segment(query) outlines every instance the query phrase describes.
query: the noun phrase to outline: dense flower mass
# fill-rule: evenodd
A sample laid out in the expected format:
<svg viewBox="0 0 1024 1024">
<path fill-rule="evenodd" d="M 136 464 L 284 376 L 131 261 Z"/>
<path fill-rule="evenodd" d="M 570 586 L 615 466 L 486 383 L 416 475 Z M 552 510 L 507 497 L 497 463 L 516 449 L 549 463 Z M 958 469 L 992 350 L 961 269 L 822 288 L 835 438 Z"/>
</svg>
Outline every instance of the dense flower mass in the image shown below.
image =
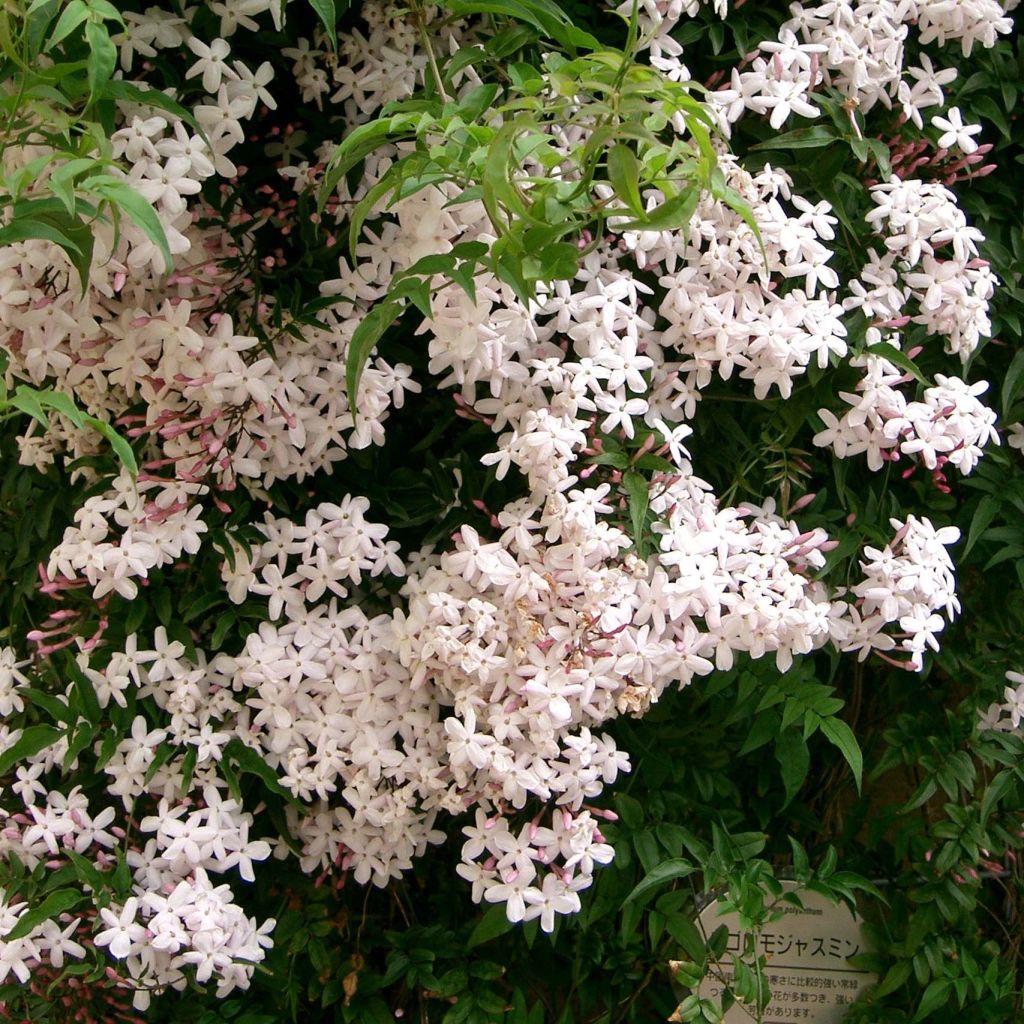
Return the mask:
<svg viewBox="0 0 1024 1024">
<path fill-rule="evenodd" d="M 835 382 L 813 443 L 822 454 L 919 475 L 941 490 L 1000 442 L 984 383 L 957 376 L 990 333 L 989 302 L 998 284 L 981 254 L 983 239 L 957 205 L 955 183 L 984 169 L 984 130 L 947 105 L 943 47 L 988 47 L 1010 30 L 1009 5 L 989 0 L 839 0 L 791 7 L 789 20 L 706 95 L 718 187 L 697 196 L 685 224 L 661 227 L 655 215 L 672 198 L 653 186 L 640 195 L 649 223 L 615 206 L 600 238 L 582 238 L 576 275 L 544 283 L 528 302 L 507 279 L 483 269 L 470 287 L 438 271 L 417 335 L 427 356 L 425 373 L 388 354 L 370 354 L 353 395 L 345 372 L 356 333 L 402 271 L 464 243 L 496 244 L 499 230 L 485 201 L 448 181 L 396 196 L 374 189 L 412 142 L 378 144 L 335 186 L 320 215 L 309 213 L 337 140 L 292 123 L 266 143 L 280 170 L 263 210 L 221 201 L 245 177 L 262 117 L 278 108 L 288 75 L 304 102 L 354 127 L 431 82 L 431 61 L 482 38 L 473 19 L 413 22 L 397 5 L 368 5 L 335 54 L 319 28 L 259 64 L 248 36 L 288 24 L 296 6 L 250 0 L 185 10 L 128 12 L 114 39 L 122 81 L 171 86 L 194 119 L 125 94 L 111 139 L 115 173 L 158 217 L 172 261 L 139 222 L 99 223 L 84 292 L 64 249 L 36 237 L 0 249 L 0 305 L 8 380 L 54 389 L 133 441 L 142 469 L 103 475 L 104 437 L 56 410 L 26 426 L 19 443 L 23 466 L 66 465 L 88 492 L 38 576 L 51 616 L 0 651 L 0 747 L 26 750 L 3 797 L 1 850 L 29 865 L 75 863 L 94 893 L 121 868 L 126 879 L 114 899 L 54 915 L 0 946 L 0 981 L 104 947 L 140 1009 L 160 990 L 211 981 L 221 996 L 247 984 L 273 941 L 274 921 L 248 917 L 231 886 L 254 881 L 267 857 L 294 858 L 304 872 L 387 886 L 436 844 L 455 842 L 473 901 L 503 904 L 512 923 L 572 914 L 613 850 L 602 833 L 601 793 L 631 767 L 607 728 L 619 715 L 642 717 L 668 689 L 769 654 L 780 671 L 825 646 L 918 669 L 959 607 L 949 551 L 957 529 L 880 512 L 874 541 L 853 554 L 860 575 L 832 574 L 843 524 L 800 525 L 813 493 L 741 502 L 703 478 L 714 454 L 686 447 L 697 424 L 729 396 L 756 403 L 791 399 L 807 380 Z M 510 497 L 492 507 L 479 498 L 453 535 L 404 548 L 383 510 L 358 493 L 317 493 L 345 462 L 386 444 L 392 420 L 438 391 L 491 437 L 479 462 Z M 829 97 L 862 143 L 866 114 L 917 127 L 917 143 L 894 137 L 864 170 L 873 246 L 844 279 L 840 212 L 756 152 L 737 158 L 726 143 L 742 119 L 761 119 L 769 140 L 801 119 L 824 122 Z M 215 633 L 130 626 L 125 609 L 215 545 L 219 589 L 248 621 L 240 647 L 221 647 Z M 255 288 L 259 270 L 288 266 L 285 251 L 265 248 L 268 231 L 284 239 L 309 215 L 335 242 L 361 203 L 366 226 L 350 253 L 319 269 L 316 316 L 297 316 L 289 296 Z M 670 82 L 689 82 L 685 50 L 671 34 L 701 3 L 646 0 L 638 5 L 641 57 Z M 31 655 L 67 667 L 67 690 L 54 698 L 71 717 L 70 731 L 40 744 L 25 717 Z M 121 734 L 73 742 L 85 686 L 102 716 L 124 711 Z M 286 809 L 275 821 L 240 797 L 238 770 L 260 775 Z M 92 805 L 73 782 L 76 766 L 95 754 L 108 798 Z M 596 126 L 576 121 L 547 141 L 570 164 Z M 482 83 L 469 61 L 445 85 L 458 97 Z M 924 380 L 915 363 L 922 340 L 947 371 Z M 989 724 L 1020 723 L 1020 687 Z M 6 148 L 8 174 L 37 157 L 32 147 Z M 165 55 L 182 62 L 184 78 L 169 84 L 157 72 Z M 12 899 L 0 911 L 6 936 L 28 907 Z M 275 507 L 280 487 L 303 498 L 301 513 Z M 682 114 L 665 131 L 690 131 Z"/>
</svg>

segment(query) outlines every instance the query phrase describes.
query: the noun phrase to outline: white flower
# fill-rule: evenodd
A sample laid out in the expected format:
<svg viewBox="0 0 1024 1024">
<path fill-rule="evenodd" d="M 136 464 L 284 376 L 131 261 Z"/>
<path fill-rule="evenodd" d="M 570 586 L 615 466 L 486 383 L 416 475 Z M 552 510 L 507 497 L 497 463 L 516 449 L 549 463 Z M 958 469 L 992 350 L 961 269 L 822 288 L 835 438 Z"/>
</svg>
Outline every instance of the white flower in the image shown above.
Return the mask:
<svg viewBox="0 0 1024 1024">
<path fill-rule="evenodd" d="M 982 132 L 982 125 L 964 125 L 961 112 L 958 107 L 953 107 L 948 110 L 948 116 L 944 118 L 939 116 L 932 117 L 931 124 L 943 132 L 938 141 L 938 146 L 948 149 L 955 145 L 965 154 L 972 154 L 978 149 L 978 145 L 972 137 Z"/>
<path fill-rule="evenodd" d="M 94 941 L 97 946 L 107 946 L 111 955 L 119 959 L 125 959 L 140 947 L 146 937 L 146 928 L 136 921 L 138 910 L 138 899 L 134 896 L 127 899 L 119 914 L 105 907 L 100 910 L 100 918 L 109 927 L 95 935 Z"/>
<path fill-rule="evenodd" d="M 208 46 L 195 37 L 188 39 L 188 47 L 199 59 L 186 72 L 187 79 L 202 74 L 202 84 L 205 91 L 211 95 L 216 94 L 221 84 L 222 78 L 237 80 L 238 74 L 228 66 L 226 59 L 230 52 L 230 44 L 224 39 L 216 39 Z"/>
</svg>

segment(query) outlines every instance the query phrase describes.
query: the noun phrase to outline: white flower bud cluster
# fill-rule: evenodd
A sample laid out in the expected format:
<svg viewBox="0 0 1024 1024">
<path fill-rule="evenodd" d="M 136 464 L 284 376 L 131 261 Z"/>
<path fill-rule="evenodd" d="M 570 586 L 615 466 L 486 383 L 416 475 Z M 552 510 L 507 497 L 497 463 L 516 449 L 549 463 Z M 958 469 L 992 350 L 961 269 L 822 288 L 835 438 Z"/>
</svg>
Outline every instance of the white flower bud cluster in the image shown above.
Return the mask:
<svg viewBox="0 0 1024 1024">
<path fill-rule="evenodd" d="M 711 94 L 713 103 L 720 108 L 725 125 L 736 123 L 747 110 L 768 117 L 771 127 L 777 130 L 794 114 L 809 118 L 819 117 L 820 109 L 812 100 L 810 95 L 821 77 L 821 61 L 828 48 L 819 43 L 801 43 L 791 30 L 783 28 L 777 41 L 764 41 L 750 63 L 749 70 L 732 69 L 729 85 Z"/>
<path fill-rule="evenodd" d="M 974 45 L 993 46 L 998 36 L 1012 31 L 1012 20 L 1005 15 L 1009 5 L 992 0 L 830 0 L 824 3 L 808 5 L 797 3 L 791 5 L 791 16 L 782 29 L 800 36 L 807 42 L 824 46 L 823 64 L 827 81 L 856 102 L 865 113 L 877 103 L 889 108 L 897 94 L 905 105 L 916 105 L 922 94 L 912 95 L 901 90 L 906 45 L 911 24 L 916 26 L 919 43 L 959 41 L 965 55 L 969 55 Z"/>
<path fill-rule="evenodd" d="M 936 182 L 894 178 L 871 189 L 876 206 L 866 218 L 882 236 L 889 256 L 881 261 L 873 255 L 864 279 L 875 286 L 870 292 L 862 284 L 844 304 L 847 309 L 862 307 L 867 316 L 874 311 L 869 297 L 893 299 L 900 293 L 903 301 L 887 309 L 891 317 L 899 317 L 907 301 L 916 301 L 919 312 L 910 319 L 945 339 L 946 351 L 966 362 L 983 337 L 992 333 L 987 306 L 997 283 L 986 262 L 978 258 L 977 243 L 984 239 L 979 231 L 969 226 L 951 191 Z M 896 270 L 902 278 L 904 289 L 897 288 Z M 884 283 L 877 280 L 879 274 L 885 275 Z"/>
<path fill-rule="evenodd" d="M 222 998 L 237 988 L 248 988 L 255 966 L 264 959 L 266 949 L 273 945 L 269 934 L 275 923 L 272 919 L 259 926 L 234 903 L 230 885 L 213 886 L 205 869 L 197 868 L 187 877 L 164 888 L 146 889 L 142 895 L 128 897 L 120 909 L 102 908 L 99 913 L 104 928 L 95 936 L 95 945 L 107 948 L 111 955 L 122 962 L 134 990 L 133 1005 L 140 1010 L 148 1008 L 152 994 L 171 988 L 181 991 L 187 987 L 190 976 L 200 983 L 215 979 L 217 995 Z"/>
<path fill-rule="evenodd" d="M 889 522 L 896 532 L 891 542 L 881 549 L 865 546 L 861 569 L 866 578 L 849 590 L 856 602 L 849 615 L 834 628 L 835 645 L 842 651 L 858 651 L 862 661 L 871 651 L 909 653 L 907 661 L 897 661 L 885 654 L 886 659 L 905 668 L 921 671 L 925 649 L 939 650 L 936 634 L 946 626 L 941 611 L 949 621 L 959 612 L 960 606 L 956 596 L 953 564 L 945 548 L 959 540 L 959 531 L 954 527 L 935 528 L 929 520 L 908 516 L 905 522 L 894 519 Z M 883 632 L 886 626 L 895 623 L 899 627 L 895 634 Z"/>
<path fill-rule="evenodd" d="M 936 375 L 937 386 L 925 389 L 922 401 L 909 401 L 900 387 L 913 378 L 884 357 L 867 355 L 851 363 L 866 366 L 867 373 L 857 384 L 855 393 L 840 392 L 840 397 L 850 406 L 839 419 L 827 409 L 817 411 L 827 428 L 814 436 L 814 443 L 819 446 L 829 446 L 839 459 L 865 453 L 871 470 L 880 470 L 887 460 L 896 461 L 903 454 L 919 460 L 944 488 L 944 466 L 951 465 L 965 475 L 971 473 L 988 442 L 1001 443 L 995 427 L 995 413 L 977 399 L 989 388 L 986 381 L 969 386 L 959 378 Z"/>
<path fill-rule="evenodd" d="M 831 356 L 842 357 L 847 351 L 841 307 L 822 288 L 836 287 L 840 281 L 828 264 L 835 220 L 827 203 L 813 204 L 791 193 L 789 176 L 768 166 L 752 177 L 728 157 L 720 158 L 727 181 L 753 209 L 764 247 L 765 262 L 757 238 L 741 216 L 720 201 L 706 197 L 701 201 L 688 230 L 673 232 L 625 232 L 623 242 L 642 268 L 656 269 L 664 294 L 657 312 L 669 322 L 666 331 L 644 335 L 645 351 L 656 363 L 652 378 L 652 412 L 667 422 L 693 415 L 694 403 L 715 374 L 728 381 L 738 366 L 740 378 L 752 380 L 756 398 L 765 398 L 774 390 L 789 398 L 794 380 L 806 373 L 808 365 L 827 366 Z M 790 214 L 783 205 L 789 201 L 796 210 Z"/>
<path fill-rule="evenodd" d="M 966 361 L 984 335 L 991 333 L 987 304 L 996 283 L 987 265 L 976 257 L 980 232 L 968 226 L 952 192 L 938 183 L 894 178 L 871 189 L 876 206 L 866 218 L 878 230 L 883 229 L 887 254 L 880 258 L 874 253 L 843 305 L 847 310 L 858 309 L 888 330 L 885 334 L 876 326 L 868 327 L 868 342 L 902 348 L 896 329 L 911 320 L 946 338 L 946 350 Z M 913 378 L 883 356 L 868 356 L 850 361 L 867 369 L 854 394 L 840 392 L 840 397 L 851 407 L 838 418 L 828 410 L 818 410 L 827 428 L 815 437 L 815 445 L 830 446 L 839 458 L 866 452 L 869 466 L 875 470 L 902 453 L 917 459 L 943 483 L 942 469 L 948 462 L 964 474 L 971 473 L 986 443 L 999 443 L 994 413 L 977 400 L 987 389 L 987 382 L 969 385 L 959 378 L 936 374 L 936 385 L 925 390 L 922 401 L 910 401 L 899 388 Z M 904 314 L 905 304 L 915 300 L 920 311 L 915 317 Z M 947 245 L 953 254 L 940 255 Z"/>
</svg>

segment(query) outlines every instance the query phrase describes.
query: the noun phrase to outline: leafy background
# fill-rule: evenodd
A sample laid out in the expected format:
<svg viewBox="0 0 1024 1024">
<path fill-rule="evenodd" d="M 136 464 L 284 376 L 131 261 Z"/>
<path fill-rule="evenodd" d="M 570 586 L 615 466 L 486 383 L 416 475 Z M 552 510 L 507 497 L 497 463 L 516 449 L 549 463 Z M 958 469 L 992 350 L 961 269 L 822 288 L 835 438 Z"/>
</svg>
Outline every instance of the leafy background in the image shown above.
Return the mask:
<svg viewBox="0 0 1024 1024">
<path fill-rule="evenodd" d="M 954 480 L 947 495 L 921 480 L 822 457 L 812 448 L 816 409 L 830 402 L 835 382 L 811 371 L 789 401 L 737 402 L 723 389 L 706 391 L 692 444 L 696 471 L 733 501 L 774 496 L 785 506 L 816 482 L 818 496 L 801 514 L 802 526 L 831 528 L 853 516 L 860 544 L 884 541 L 879 524 L 908 510 L 960 528 L 963 539 L 956 550 L 962 614 L 922 676 L 818 652 L 783 675 L 765 661 L 747 662 L 664 699 L 640 724 L 621 719 L 611 730 L 633 757 L 634 770 L 611 800 L 620 820 L 606 829 L 617 860 L 600 874 L 578 917 L 561 920 L 550 938 L 532 924 L 510 927 L 501 907 L 474 907 L 454 874 L 454 854 L 442 847 L 389 889 L 319 886 L 290 867 L 270 865 L 263 884 L 245 892 L 248 913 L 278 918 L 274 948 L 249 991 L 222 1002 L 196 992 L 166 995 L 149 1012 L 150 1021 L 252 1024 L 409 1021 L 478 1024 L 614 1024 L 667 1019 L 691 984 L 722 957 L 721 935 L 707 940 L 692 923 L 707 892 L 725 894 L 755 927 L 766 922 L 781 879 L 791 878 L 856 902 L 870 925 L 875 951 L 862 959 L 883 981 L 847 1018 L 856 1024 L 999 1023 L 1020 1019 L 1024 896 L 1019 858 L 1024 825 L 1024 744 L 1019 735 L 977 731 L 977 712 L 1001 697 L 1005 669 L 1024 666 L 1024 479 L 1019 451 L 992 448 L 971 478 Z M 392 416 L 384 449 L 354 454 L 333 476 L 308 485 L 277 484 L 270 496 L 282 516 L 357 489 L 404 544 L 440 540 L 466 520 L 486 533 L 489 520 L 472 503 L 501 505 L 515 495 L 477 461 L 492 443 L 489 429 L 464 422 L 438 397 Z M 1015 109 L 1024 78 L 1024 57 L 1016 34 L 964 59 L 948 47 L 943 57 L 961 69 L 947 99 L 984 122 L 998 172 L 957 188 L 962 205 L 987 238 L 985 253 L 1003 284 L 994 301 L 994 338 L 974 355 L 968 374 L 994 382 L 989 395 L 1005 425 L 1024 418 L 1024 349 L 1021 345 L 1024 247 L 1018 183 L 1023 159 Z M 0 482 L 0 599 L 10 636 L 32 628 L 46 614 L 33 603 L 36 563 L 55 544 L 87 491 L 56 470 L 42 474 L 16 466 L 17 416 L 3 422 L 5 466 Z M 839 273 L 857 271 L 867 244 L 865 180 L 879 175 L 879 149 L 860 145 L 833 105 L 811 148 L 747 118 L 731 143 L 751 168 L 769 159 L 789 172 L 799 193 L 829 198 L 844 221 Z M 112 638 L 160 624 L 187 642 L 190 629 L 212 648 L 233 650 L 266 611 L 255 604 L 232 607 L 221 594 L 218 549 L 208 545 L 183 575 L 155 579 L 112 629 Z M 303 196 L 295 218 L 302 229 L 284 240 L 268 222 L 254 252 L 282 246 L 287 272 L 267 270 L 253 257 L 238 269 L 300 317 L 315 315 L 316 285 L 343 248 L 309 224 L 314 198 Z M 745 4 L 722 21 L 706 10 L 679 28 L 687 63 L 698 82 L 735 65 L 758 40 L 773 37 L 788 11 L 782 3 Z M 381 340 L 382 350 L 426 376 L 426 358 L 408 315 Z M 587 3 L 561 5 L 577 26 L 621 46 L 621 23 Z M 77 1007 L 0 988 L 26 1020 L 71 1020 Z M 283 97 L 269 124 L 301 120 L 323 139 L 339 127 L 296 97 Z M 257 189 L 276 174 L 269 162 L 253 159 L 254 171 L 219 199 L 221 210 L 258 203 Z M 240 500 L 210 534 L 251 520 L 257 512 Z M 288 32 L 310 31 L 329 5 L 295 13 Z M 338 32 L 360 24 L 359 5 L 339 13 Z M 524 35 L 520 55 L 536 57 L 541 45 L 536 32 Z M 252 38 L 260 54 L 280 43 L 269 33 Z M 852 549 L 833 553 L 856 570 Z M 498 19 L 516 5 L 495 3 Z"/>
</svg>

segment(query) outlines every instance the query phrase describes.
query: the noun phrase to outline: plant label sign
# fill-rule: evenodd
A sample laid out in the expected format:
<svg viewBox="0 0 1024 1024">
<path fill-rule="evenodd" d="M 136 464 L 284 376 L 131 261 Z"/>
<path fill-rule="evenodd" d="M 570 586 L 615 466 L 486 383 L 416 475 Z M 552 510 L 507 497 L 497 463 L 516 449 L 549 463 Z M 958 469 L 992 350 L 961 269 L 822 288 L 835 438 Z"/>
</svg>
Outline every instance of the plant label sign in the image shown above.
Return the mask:
<svg viewBox="0 0 1024 1024">
<path fill-rule="evenodd" d="M 804 1022 L 818 1024 L 839 1024 L 861 991 L 878 982 L 876 974 L 851 966 L 847 959 L 869 948 L 861 920 L 844 904 L 835 904 L 819 894 L 804 890 L 799 893 L 803 909 L 783 903 L 783 916 L 753 935 L 757 953 L 766 957 L 765 979 L 773 995 L 763 1014 L 764 1022 Z M 742 955 L 746 947 L 746 933 L 740 928 L 738 913 L 719 914 L 717 901 L 713 901 L 700 914 L 700 926 L 707 937 L 724 924 L 730 929 L 725 956 L 699 987 L 700 998 L 718 999 L 734 976 L 730 954 Z M 724 1024 L 749 1024 L 756 1015 L 737 1001 L 724 1016 Z M 792 883 L 786 883 L 790 892 L 797 887 Z"/>
</svg>

